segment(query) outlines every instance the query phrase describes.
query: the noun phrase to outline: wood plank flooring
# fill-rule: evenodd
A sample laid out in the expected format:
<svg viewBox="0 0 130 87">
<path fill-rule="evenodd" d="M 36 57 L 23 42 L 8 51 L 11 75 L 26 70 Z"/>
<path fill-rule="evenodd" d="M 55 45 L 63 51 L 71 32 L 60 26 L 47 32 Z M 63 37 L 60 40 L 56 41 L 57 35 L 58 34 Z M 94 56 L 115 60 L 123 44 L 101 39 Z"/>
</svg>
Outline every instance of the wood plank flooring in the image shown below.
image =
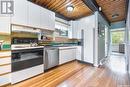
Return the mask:
<svg viewBox="0 0 130 87">
<path fill-rule="evenodd" d="M 45 73 L 30 79 L 14 85 L 7 87 L 130 87 L 130 81 L 128 77 L 128 75 L 125 69 L 125 65 L 124 60 L 122 57 L 118 56 L 112 56 L 107 64 L 99 68 L 97 68 L 87 64 L 83 64 L 76 61 L 71 62 L 55 68 Z"/>
</svg>

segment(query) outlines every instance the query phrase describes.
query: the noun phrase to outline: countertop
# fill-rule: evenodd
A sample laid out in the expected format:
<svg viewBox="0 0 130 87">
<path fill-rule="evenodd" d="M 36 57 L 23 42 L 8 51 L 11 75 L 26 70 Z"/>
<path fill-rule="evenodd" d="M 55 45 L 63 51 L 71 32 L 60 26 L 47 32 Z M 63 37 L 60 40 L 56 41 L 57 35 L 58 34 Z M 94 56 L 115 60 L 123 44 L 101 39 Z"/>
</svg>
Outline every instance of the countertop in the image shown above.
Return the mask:
<svg viewBox="0 0 130 87">
<path fill-rule="evenodd" d="M 60 50 L 65 49 L 76 49 L 78 47 L 76 46 L 61 46 L 63 47 L 58 47 Z"/>
<path fill-rule="evenodd" d="M 12 50 L 18 50 L 31 49 L 42 48 L 46 47 L 44 48 L 51 47 L 62 49 L 73 49 L 78 48 L 76 47 L 80 45 L 54 45 L 52 46 L 39 46 L 33 47 L 27 46 L 23 47 L 25 46 L 21 47 L 13 47 L 12 45 Z"/>
<path fill-rule="evenodd" d="M 34 47 L 26 47 L 16 48 L 12 48 L 12 50 L 18 50 L 31 49 L 40 48 L 44 48 L 44 46 L 38 46 Z"/>
</svg>

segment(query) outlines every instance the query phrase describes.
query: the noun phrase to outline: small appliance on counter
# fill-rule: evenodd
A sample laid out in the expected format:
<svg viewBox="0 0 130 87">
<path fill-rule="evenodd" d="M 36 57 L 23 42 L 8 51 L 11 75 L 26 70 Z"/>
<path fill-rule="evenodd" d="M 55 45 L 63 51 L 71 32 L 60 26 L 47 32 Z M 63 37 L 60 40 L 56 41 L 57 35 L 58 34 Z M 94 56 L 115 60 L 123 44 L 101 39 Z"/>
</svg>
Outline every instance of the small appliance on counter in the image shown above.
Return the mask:
<svg viewBox="0 0 130 87">
<path fill-rule="evenodd" d="M 2 48 L 3 40 L 0 40 L 0 50 L 2 50 Z"/>
</svg>

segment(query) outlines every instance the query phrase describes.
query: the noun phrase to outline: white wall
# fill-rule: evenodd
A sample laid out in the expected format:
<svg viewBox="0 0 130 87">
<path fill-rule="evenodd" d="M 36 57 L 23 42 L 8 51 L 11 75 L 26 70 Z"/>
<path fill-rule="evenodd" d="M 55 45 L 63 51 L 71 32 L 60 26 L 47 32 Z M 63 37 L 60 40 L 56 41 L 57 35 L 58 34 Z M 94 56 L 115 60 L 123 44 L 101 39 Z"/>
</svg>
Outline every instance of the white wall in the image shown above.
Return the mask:
<svg viewBox="0 0 130 87">
<path fill-rule="evenodd" d="M 104 34 L 104 37 L 103 35 L 99 35 L 97 34 L 98 39 L 96 40 L 98 40 L 96 44 L 98 45 L 95 47 L 95 48 L 97 52 L 95 53 L 97 53 L 95 58 L 98 57 L 98 64 L 101 64 L 99 63 L 107 57 L 105 56 L 109 56 L 110 52 L 109 54 L 110 50 L 110 41 L 111 43 L 110 36 L 110 32 L 109 28 L 110 30 L 109 26 L 110 27 L 107 21 L 99 14 L 97 14 L 97 19 L 98 17 L 97 21 L 98 19 L 97 23 L 98 21 L 97 29 L 97 33 L 99 29 L 99 31 L 102 30 L 102 33 L 106 34 L 105 33 L 105 29 L 107 29 L 107 34 L 108 34 L 106 38 Z M 105 53 L 106 49 L 108 53 Z M 106 41 L 107 38 L 108 41 Z M 103 31 L 104 29 L 104 33 Z M 108 47 L 105 47 L 106 46 Z M 105 55 L 106 54 L 108 55 Z"/>
<path fill-rule="evenodd" d="M 126 30 L 126 55 L 128 67 L 129 72 L 130 74 L 130 43 L 129 38 L 130 34 L 129 36 L 130 28 L 130 1 L 129 3 L 128 13 L 127 17 Z"/>
</svg>

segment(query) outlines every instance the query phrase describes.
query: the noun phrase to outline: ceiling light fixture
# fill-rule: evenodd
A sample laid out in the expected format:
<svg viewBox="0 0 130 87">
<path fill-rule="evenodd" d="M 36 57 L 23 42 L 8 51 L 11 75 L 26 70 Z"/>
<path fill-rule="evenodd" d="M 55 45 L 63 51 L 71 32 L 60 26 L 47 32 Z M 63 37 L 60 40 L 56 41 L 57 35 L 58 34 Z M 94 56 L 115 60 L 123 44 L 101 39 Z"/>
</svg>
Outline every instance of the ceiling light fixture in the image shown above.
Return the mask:
<svg viewBox="0 0 130 87">
<path fill-rule="evenodd" d="M 72 12 L 74 10 L 74 6 L 72 5 L 68 5 L 66 8 L 68 12 Z"/>
<path fill-rule="evenodd" d="M 116 13 L 117 14 L 113 14 L 112 17 L 112 18 L 116 18 L 120 15 Z"/>
<path fill-rule="evenodd" d="M 103 8 L 99 7 L 99 11 L 102 11 L 102 9 Z"/>
</svg>

